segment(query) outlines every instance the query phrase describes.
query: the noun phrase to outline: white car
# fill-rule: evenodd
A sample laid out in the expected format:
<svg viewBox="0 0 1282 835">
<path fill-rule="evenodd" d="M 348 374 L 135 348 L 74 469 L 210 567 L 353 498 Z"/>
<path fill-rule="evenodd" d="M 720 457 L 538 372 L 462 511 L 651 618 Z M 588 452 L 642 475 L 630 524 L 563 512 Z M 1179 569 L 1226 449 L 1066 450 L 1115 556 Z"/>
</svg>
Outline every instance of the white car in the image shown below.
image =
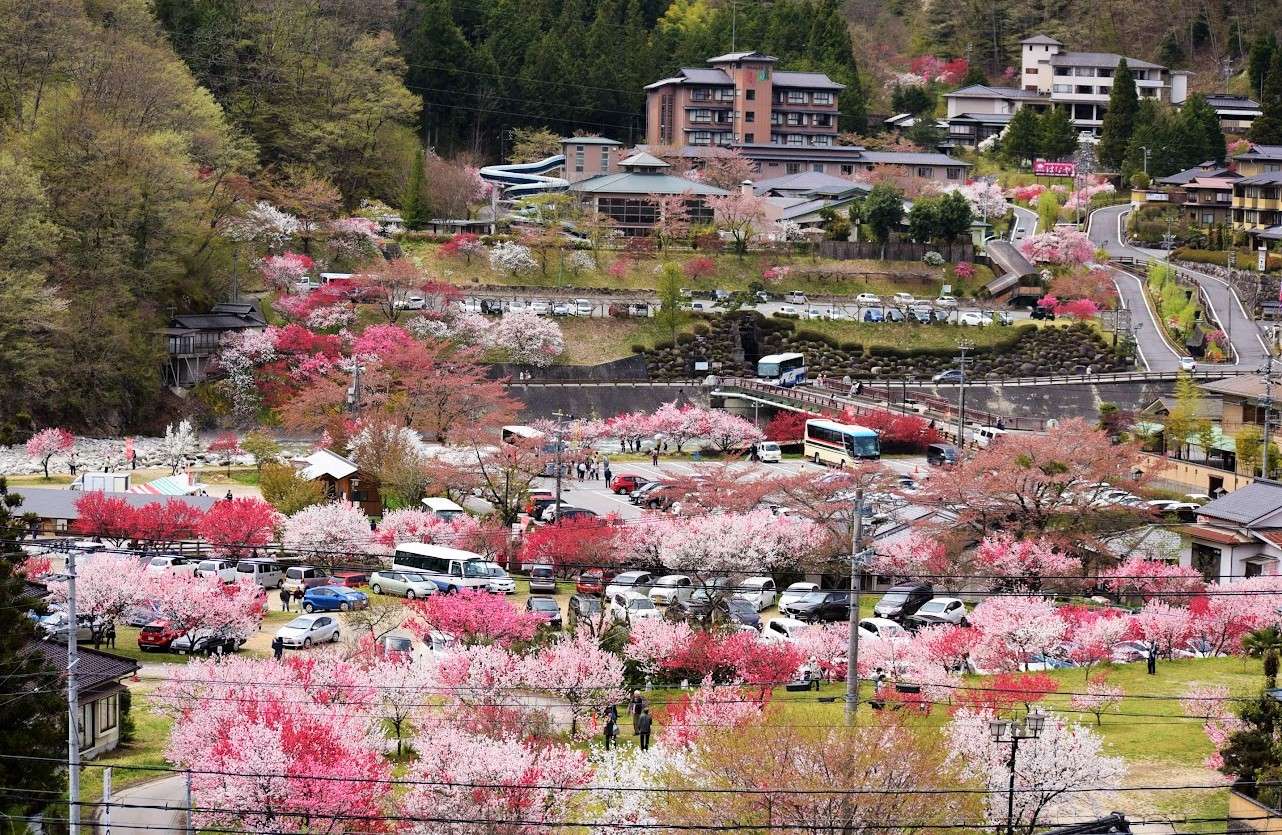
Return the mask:
<svg viewBox="0 0 1282 835">
<path fill-rule="evenodd" d="M 577 315 L 576 309 L 568 302 L 555 302 L 551 308 L 551 315 L 560 317 Z"/>
<path fill-rule="evenodd" d="M 827 319 L 830 321 L 846 321 L 849 317 L 840 309 L 836 307 L 832 307 L 827 312 Z"/>
<path fill-rule="evenodd" d="M 550 312 L 551 306 L 548 301 L 540 300 L 535 300 L 530 303 L 529 312 L 541 316 L 546 315 Z"/>
<path fill-rule="evenodd" d="M 194 576 L 198 562 L 177 556 L 156 556 L 149 561 L 146 567 L 146 571 L 153 574 L 170 573 L 182 576 Z"/>
<path fill-rule="evenodd" d="M 649 597 L 637 592 L 622 592 L 610 596 L 609 614 L 616 621 L 628 623 L 635 619 L 645 619 L 660 618 L 661 614 Z"/>
<path fill-rule="evenodd" d="M 875 294 L 865 292 L 857 295 L 855 301 L 861 306 L 880 306 L 882 302 L 881 298 Z"/>
<path fill-rule="evenodd" d="M 769 441 L 761 441 L 756 446 L 756 454 L 758 461 L 765 463 L 777 463 L 781 461 L 781 448 L 777 442 Z"/>
<path fill-rule="evenodd" d="M 691 579 L 687 575 L 673 574 L 661 576 L 657 579 L 649 592 L 649 599 L 657 605 L 668 605 L 676 600 L 683 590 L 689 590 L 693 584 Z"/>
<path fill-rule="evenodd" d="M 607 599 L 612 599 L 615 595 L 630 592 L 647 593 L 655 584 L 653 575 L 649 572 L 636 570 L 619 573 L 605 589 L 605 595 Z"/>
<path fill-rule="evenodd" d="M 761 639 L 769 643 L 796 640 L 800 632 L 813 626 L 795 618 L 779 616 L 772 619 L 765 624 L 761 633 Z"/>
<path fill-rule="evenodd" d="M 784 607 L 797 602 L 810 593 L 819 590 L 819 584 L 812 582 L 794 582 L 787 587 L 778 597 L 778 602 L 781 609 Z"/>
<path fill-rule="evenodd" d="M 960 599 L 949 597 L 935 597 L 923 604 L 909 619 L 913 623 L 924 626 L 943 624 L 961 625 L 965 621 L 967 612 L 965 605 Z"/>
<path fill-rule="evenodd" d="M 1184 356 L 1179 358 L 1179 362 L 1180 370 L 1186 372 L 1195 372 L 1197 369 L 1197 364 L 1195 359 L 1190 356 Z"/>
<path fill-rule="evenodd" d="M 202 560 L 195 568 L 194 575 L 198 577 L 217 576 L 225 583 L 230 583 L 236 581 L 236 570 L 235 563 L 227 560 Z"/>
<path fill-rule="evenodd" d="M 575 309 L 576 315 L 591 317 L 594 311 L 595 305 L 592 300 L 580 298 L 574 300 Z"/>
<path fill-rule="evenodd" d="M 903 292 L 898 292 L 893 295 L 892 300 L 894 304 L 907 307 L 915 304 L 916 300 L 911 294 Z"/>
<path fill-rule="evenodd" d="M 527 301 L 520 299 L 515 299 L 510 302 L 508 309 L 509 312 L 517 313 L 526 312 L 527 310 Z"/>
<path fill-rule="evenodd" d="M 338 620 L 332 615 L 320 613 L 301 615 L 279 629 L 276 635 L 286 647 L 307 647 L 324 642 L 337 642 L 340 637 Z"/>
<path fill-rule="evenodd" d="M 781 305 L 776 312 L 776 315 L 800 316 L 798 308 L 790 305 Z"/>
<path fill-rule="evenodd" d="M 811 320 L 823 320 L 825 317 L 825 313 L 822 309 L 816 308 L 809 308 L 806 313 L 804 318 Z"/>
<path fill-rule="evenodd" d="M 897 622 L 886 618 L 873 617 L 861 619 L 858 625 L 860 637 L 866 639 L 899 638 L 907 635 L 907 630 Z"/>
<path fill-rule="evenodd" d="M 492 594 L 514 594 L 516 590 L 515 580 L 511 577 L 509 573 L 496 563 L 485 563 L 485 567 L 491 578 L 484 588 Z"/>
<path fill-rule="evenodd" d="M 978 311 L 966 311 L 958 314 L 957 323 L 964 326 L 985 326 L 993 324 L 993 320 L 982 313 Z"/>
<path fill-rule="evenodd" d="M 409 295 L 396 301 L 394 306 L 398 309 L 411 310 L 421 310 L 425 308 L 426 304 L 425 298 L 421 295 Z"/>
<path fill-rule="evenodd" d="M 758 613 L 774 604 L 776 597 L 776 586 L 773 578 L 764 576 L 757 576 L 747 578 L 738 584 L 738 590 L 735 596 L 749 601 Z"/>
<path fill-rule="evenodd" d="M 957 299 L 950 295 L 941 294 L 935 301 L 935 305 L 939 307 L 956 308 L 958 305 Z"/>
</svg>

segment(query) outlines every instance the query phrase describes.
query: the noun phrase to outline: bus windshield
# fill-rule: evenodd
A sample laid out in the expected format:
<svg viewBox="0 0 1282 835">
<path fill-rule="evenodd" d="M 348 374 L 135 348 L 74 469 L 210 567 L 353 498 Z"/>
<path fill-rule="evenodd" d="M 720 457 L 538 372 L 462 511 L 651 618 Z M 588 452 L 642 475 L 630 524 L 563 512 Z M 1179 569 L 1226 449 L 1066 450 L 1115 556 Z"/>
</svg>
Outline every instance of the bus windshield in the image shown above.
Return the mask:
<svg viewBox="0 0 1282 835">
<path fill-rule="evenodd" d="M 876 436 L 868 437 L 858 437 L 851 435 L 846 435 L 847 446 L 852 456 L 862 458 L 874 458 L 879 457 L 879 444 Z"/>
<path fill-rule="evenodd" d="M 469 578 L 490 578 L 491 576 L 489 564 L 482 560 L 471 560 L 463 562 L 463 567 L 464 577 Z"/>
</svg>

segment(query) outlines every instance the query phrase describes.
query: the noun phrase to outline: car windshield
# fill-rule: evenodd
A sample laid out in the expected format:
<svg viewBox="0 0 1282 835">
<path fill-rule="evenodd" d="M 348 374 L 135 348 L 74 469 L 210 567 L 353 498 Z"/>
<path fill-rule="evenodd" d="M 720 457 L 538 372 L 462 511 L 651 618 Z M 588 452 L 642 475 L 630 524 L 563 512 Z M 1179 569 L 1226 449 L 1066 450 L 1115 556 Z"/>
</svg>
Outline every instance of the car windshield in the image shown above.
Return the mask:
<svg viewBox="0 0 1282 835">
<path fill-rule="evenodd" d="M 475 560 L 462 562 L 464 576 L 468 578 L 488 578 L 493 576 L 487 563 Z"/>
<path fill-rule="evenodd" d="M 802 598 L 802 602 L 818 604 L 824 602 L 826 595 L 825 593 L 818 591 L 810 591 Z"/>
<path fill-rule="evenodd" d="M 650 609 L 655 609 L 654 604 L 647 598 L 635 598 L 628 601 L 628 608 L 637 610 Z"/>
<path fill-rule="evenodd" d="M 559 610 L 559 606 L 554 600 L 546 599 L 532 598 L 530 602 L 531 609 L 545 611 L 550 611 Z"/>
<path fill-rule="evenodd" d="M 592 612 L 599 611 L 601 607 L 601 602 L 596 598 L 591 598 L 585 597 L 579 600 L 579 609 L 586 612 Z"/>
<path fill-rule="evenodd" d="M 737 598 L 731 598 L 728 602 L 728 606 L 731 610 L 755 612 L 755 609 L 752 604 L 745 600 Z"/>
<path fill-rule="evenodd" d="M 660 579 L 656 584 L 663 587 L 669 587 L 677 585 L 681 578 L 677 576 L 668 576 Z"/>
<path fill-rule="evenodd" d="M 779 447 L 777 443 L 770 442 L 766 442 L 761 444 L 760 448 L 764 451 L 778 451 Z"/>
<path fill-rule="evenodd" d="M 940 612 L 944 611 L 947 604 L 947 601 L 929 601 L 921 607 L 919 611 L 923 613 Z"/>
<path fill-rule="evenodd" d="M 406 582 L 415 583 L 419 583 L 427 581 L 430 579 L 427 575 L 407 573 L 402 575 Z"/>
<path fill-rule="evenodd" d="M 900 592 L 894 592 L 885 594 L 881 601 L 884 604 L 896 605 L 904 603 L 907 598 L 907 594 Z"/>
<path fill-rule="evenodd" d="M 152 559 L 150 564 L 154 566 L 167 566 L 170 562 L 170 558 L 160 557 L 156 557 Z"/>
<path fill-rule="evenodd" d="M 198 567 L 201 570 L 215 570 L 219 567 L 217 563 L 213 561 L 202 561 Z"/>
<path fill-rule="evenodd" d="M 295 629 L 309 629 L 312 625 L 314 621 L 310 618 L 302 617 L 304 618 L 297 618 L 286 625 L 286 628 Z"/>
</svg>

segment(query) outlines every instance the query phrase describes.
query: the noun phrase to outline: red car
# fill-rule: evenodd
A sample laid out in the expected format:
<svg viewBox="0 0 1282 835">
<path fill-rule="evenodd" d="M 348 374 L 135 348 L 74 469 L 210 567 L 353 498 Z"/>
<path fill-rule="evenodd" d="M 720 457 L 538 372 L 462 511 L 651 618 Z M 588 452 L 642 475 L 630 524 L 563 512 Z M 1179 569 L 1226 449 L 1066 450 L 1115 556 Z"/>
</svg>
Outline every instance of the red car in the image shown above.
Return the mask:
<svg viewBox="0 0 1282 835">
<path fill-rule="evenodd" d="M 619 572 L 615 569 L 588 568 L 581 572 L 576 581 L 576 590 L 579 594 L 599 596 L 604 596 L 606 586 L 610 583 Z"/>
<path fill-rule="evenodd" d="M 649 482 L 649 480 L 636 475 L 626 474 L 621 474 L 614 477 L 609 486 L 612 492 L 616 494 L 626 494 L 638 489 L 642 486 Z"/>
<path fill-rule="evenodd" d="M 369 580 L 369 576 L 367 572 L 353 571 L 335 571 L 327 584 L 353 588 L 357 588 L 368 584 Z"/>
<path fill-rule="evenodd" d="M 140 651 L 168 651 L 173 641 L 182 636 L 182 632 L 172 628 L 167 620 L 156 620 L 146 625 L 140 630 L 137 641 Z"/>
</svg>

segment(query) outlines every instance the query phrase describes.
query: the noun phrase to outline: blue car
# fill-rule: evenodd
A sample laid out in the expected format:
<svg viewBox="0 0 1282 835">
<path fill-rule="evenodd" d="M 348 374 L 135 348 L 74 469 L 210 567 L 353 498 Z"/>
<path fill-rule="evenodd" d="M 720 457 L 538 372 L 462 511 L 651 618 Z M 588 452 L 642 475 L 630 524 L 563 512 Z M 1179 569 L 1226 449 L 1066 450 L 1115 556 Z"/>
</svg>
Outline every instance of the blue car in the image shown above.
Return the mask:
<svg viewBox="0 0 1282 835">
<path fill-rule="evenodd" d="M 882 309 L 872 308 L 864 311 L 863 320 L 866 322 L 875 323 L 884 321 L 884 315 Z"/>
<path fill-rule="evenodd" d="M 363 592 L 340 586 L 319 586 L 307 590 L 304 595 L 302 606 L 304 611 L 310 613 L 316 611 L 347 611 L 355 609 L 363 609 L 368 607 L 368 596 Z"/>
</svg>

